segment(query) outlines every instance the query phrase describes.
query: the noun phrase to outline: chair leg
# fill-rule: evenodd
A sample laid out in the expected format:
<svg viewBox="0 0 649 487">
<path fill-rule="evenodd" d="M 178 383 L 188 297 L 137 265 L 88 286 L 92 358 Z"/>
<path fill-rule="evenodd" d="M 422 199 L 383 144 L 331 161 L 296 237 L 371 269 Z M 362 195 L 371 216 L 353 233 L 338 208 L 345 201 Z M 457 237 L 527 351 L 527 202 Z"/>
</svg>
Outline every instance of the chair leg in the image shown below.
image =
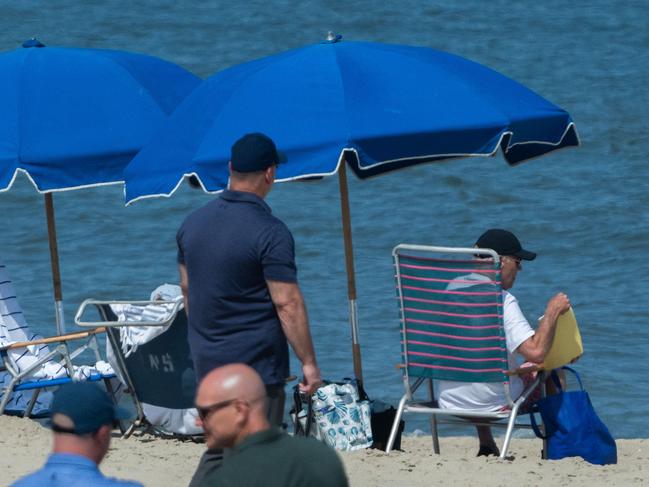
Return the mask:
<svg viewBox="0 0 649 487">
<path fill-rule="evenodd" d="M 128 439 L 133 433 L 138 426 L 134 420 L 122 435 L 123 440 L 124 439 Z M 120 429 L 121 427 L 121 421 L 120 423 Z"/>
<path fill-rule="evenodd" d="M 14 388 L 19 381 L 17 377 L 14 377 L 9 384 L 4 390 L 2 399 L 0 402 L 0 414 L 3 414 L 6 407 L 14 391 Z"/>
<path fill-rule="evenodd" d="M 0 415 L 3 414 L 6 406 L 9 401 L 12 391 L 11 389 L 7 387 L 2 393 L 3 394 L 2 399 L 0 402 Z"/>
<path fill-rule="evenodd" d="M 434 414 L 432 414 L 430 419 L 431 427 L 431 431 L 433 446 L 433 450 L 435 454 L 440 454 L 440 449 L 438 433 L 438 429 L 437 416 Z"/>
<path fill-rule="evenodd" d="M 25 410 L 23 414 L 23 417 L 30 418 L 32 413 L 32 411 L 36 403 L 41 391 L 41 389 L 37 389 L 35 390 L 34 390 L 31 398 L 26 409 Z"/>
<path fill-rule="evenodd" d="M 545 381 L 546 375 L 543 371 L 540 376 L 541 380 L 540 386 L 541 388 L 541 397 L 543 398 L 547 397 L 546 380 Z M 542 448 L 541 457 L 543 460 L 547 460 L 548 445 L 547 438 L 542 439 Z M 545 426 L 543 423 L 541 428 L 544 435 L 545 435 Z"/>
<path fill-rule="evenodd" d="M 438 429 L 437 416 L 433 413 L 430 418 L 431 428 L 431 432 L 433 444 L 433 449 L 435 454 L 440 454 L 440 447 L 439 442 Z M 432 380 L 428 378 L 428 389 L 430 402 L 433 403 L 435 402 L 435 398 Z"/>
<path fill-rule="evenodd" d="M 117 399 L 115 393 L 115 391 L 112 385 L 111 380 L 110 378 L 104 378 L 103 381 L 107 392 L 111 398 L 113 403 L 117 405 Z"/>
<path fill-rule="evenodd" d="M 520 403 L 516 403 L 513 407 L 509 417 L 508 424 L 506 431 L 504 442 L 499 457 L 501 460 L 506 458 L 507 453 L 513 432 L 514 427 Z"/>
<path fill-rule="evenodd" d="M 113 402 L 117 407 L 118 404 L 118 399 L 116 395 L 116 391 L 113 386 L 110 378 L 104 378 L 103 381 L 106 389 Z M 117 424 L 123 438 L 126 433 L 127 428 L 125 428 L 123 424 L 123 420 L 117 420 Z"/>
<path fill-rule="evenodd" d="M 386 453 L 390 453 L 394 444 L 397 435 L 400 422 L 408 396 L 406 393 L 401 399 L 399 403 L 398 407 L 392 427 L 386 448 Z"/>
</svg>

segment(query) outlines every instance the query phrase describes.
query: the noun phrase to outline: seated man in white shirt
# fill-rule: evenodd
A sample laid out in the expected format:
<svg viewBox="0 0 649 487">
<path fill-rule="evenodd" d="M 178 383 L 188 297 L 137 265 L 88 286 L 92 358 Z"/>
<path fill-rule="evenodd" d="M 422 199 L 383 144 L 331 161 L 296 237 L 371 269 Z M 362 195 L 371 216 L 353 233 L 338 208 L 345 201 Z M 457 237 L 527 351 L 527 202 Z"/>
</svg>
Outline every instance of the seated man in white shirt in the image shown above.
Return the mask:
<svg viewBox="0 0 649 487">
<path fill-rule="evenodd" d="M 541 363 L 550 349 L 554 336 L 558 317 L 570 308 L 569 298 L 563 293 L 559 293 L 550 299 L 538 328 L 535 332 L 523 315 L 516 299 L 508 290 L 512 288 L 518 272 L 522 269 L 521 260 L 533 260 L 537 254 L 523 249 L 515 235 L 508 231 L 500 229 L 490 229 L 479 238 L 475 245 L 479 248 L 488 248 L 497 252 L 501 257 L 501 283 L 503 291 L 504 327 L 510 370 L 516 369 L 518 365 L 514 354 L 520 354 L 527 362 Z M 501 410 L 508 404 L 502 385 L 490 383 L 473 383 L 446 381 L 439 381 L 439 404 L 442 408 L 465 409 L 491 412 Z M 478 455 L 500 455 L 496 445 L 489 426 L 476 426 L 480 444 Z M 529 377 L 512 376 L 510 380 L 510 393 L 512 400 L 518 398 L 524 389 Z"/>
</svg>

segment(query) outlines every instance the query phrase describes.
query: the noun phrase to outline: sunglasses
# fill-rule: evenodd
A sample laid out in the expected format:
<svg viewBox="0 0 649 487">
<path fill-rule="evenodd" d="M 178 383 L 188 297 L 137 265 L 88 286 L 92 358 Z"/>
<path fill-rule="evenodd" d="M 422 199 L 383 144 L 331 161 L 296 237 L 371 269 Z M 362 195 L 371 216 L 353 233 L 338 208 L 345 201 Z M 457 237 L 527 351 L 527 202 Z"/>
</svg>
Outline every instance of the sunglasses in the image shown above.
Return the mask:
<svg viewBox="0 0 649 487">
<path fill-rule="evenodd" d="M 211 405 L 205 406 L 200 406 L 196 405 L 197 412 L 199 417 L 202 421 L 206 419 L 209 415 L 220 409 L 224 408 L 230 405 L 239 400 L 238 398 L 235 398 L 223 401 Z"/>
</svg>

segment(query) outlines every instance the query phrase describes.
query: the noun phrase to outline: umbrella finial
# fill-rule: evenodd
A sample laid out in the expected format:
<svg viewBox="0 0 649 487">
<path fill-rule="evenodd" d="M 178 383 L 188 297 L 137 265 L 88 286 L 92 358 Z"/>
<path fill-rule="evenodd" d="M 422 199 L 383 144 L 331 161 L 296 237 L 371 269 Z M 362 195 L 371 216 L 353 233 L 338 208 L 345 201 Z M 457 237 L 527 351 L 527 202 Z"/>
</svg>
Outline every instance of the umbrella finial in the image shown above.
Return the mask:
<svg viewBox="0 0 649 487">
<path fill-rule="evenodd" d="M 34 47 L 39 48 L 45 47 L 45 45 L 43 44 L 38 40 L 34 37 L 32 37 L 32 38 L 24 42 L 22 45 L 23 48 L 30 48 Z"/>
<path fill-rule="evenodd" d="M 336 34 L 332 31 L 328 31 L 326 39 L 323 43 L 334 43 L 338 42 L 342 39 L 342 35 L 338 34 Z"/>
</svg>

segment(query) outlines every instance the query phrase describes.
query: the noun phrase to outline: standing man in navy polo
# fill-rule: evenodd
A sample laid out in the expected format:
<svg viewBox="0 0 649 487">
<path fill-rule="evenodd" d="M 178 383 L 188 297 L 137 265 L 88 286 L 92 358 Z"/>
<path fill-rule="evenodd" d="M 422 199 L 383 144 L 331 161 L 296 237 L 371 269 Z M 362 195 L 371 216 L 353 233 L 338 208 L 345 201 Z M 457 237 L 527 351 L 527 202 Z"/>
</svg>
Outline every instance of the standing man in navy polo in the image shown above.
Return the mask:
<svg viewBox="0 0 649 487">
<path fill-rule="evenodd" d="M 299 388 L 308 395 L 314 392 L 321 380 L 311 336 L 303 297 L 297 282 L 293 237 L 285 224 L 271 214 L 271 208 L 263 201 L 273 186 L 279 155 L 272 140 L 262 133 L 250 133 L 237 140 L 232 147 L 230 165 L 230 187 L 217 198 L 188 216 L 177 233 L 179 271 L 189 326 L 188 337 L 198 382 L 214 368 L 231 363 L 245 363 L 255 369 L 264 382 L 269 400 L 268 416 L 271 424 L 281 426 L 285 401 L 284 380 L 289 374 L 288 341 L 301 362 L 303 378 Z M 203 457 L 191 484 L 198 483 L 207 472 L 221 463 L 220 452 L 209 452 Z"/>
</svg>

